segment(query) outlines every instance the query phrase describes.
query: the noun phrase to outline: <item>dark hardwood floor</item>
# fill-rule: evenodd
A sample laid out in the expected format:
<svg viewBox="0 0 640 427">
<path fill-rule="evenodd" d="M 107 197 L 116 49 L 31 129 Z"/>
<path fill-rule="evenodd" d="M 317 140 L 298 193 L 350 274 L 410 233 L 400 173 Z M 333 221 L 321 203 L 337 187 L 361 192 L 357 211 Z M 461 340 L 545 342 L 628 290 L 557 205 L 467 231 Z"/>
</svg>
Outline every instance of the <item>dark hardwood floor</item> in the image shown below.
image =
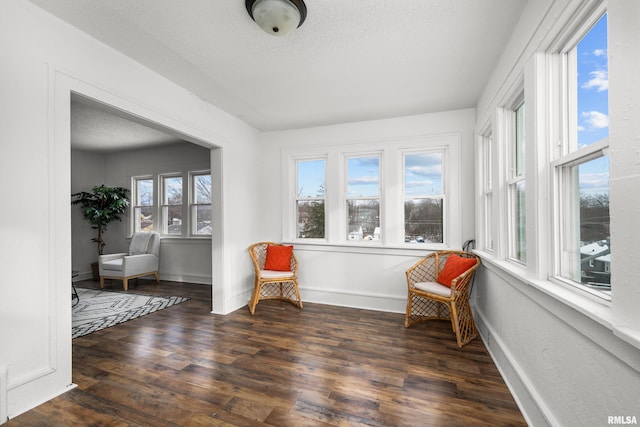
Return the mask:
<svg viewBox="0 0 640 427">
<path fill-rule="evenodd" d="M 7 422 L 7 426 L 359 426 L 525 426 L 524 419 L 480 339 L 475 340 L 460 350 L 448 322 L 425 322 L 406 330 L 403 325 L 405 315 L 306 303 L 302 311 L 287 302 L 260 301 L 253 318 L 246 307 L 225 316 L 210 314 L 210 287 L 190 283 L 141 281 L 136 285 L 132 283 L 130 292 L 186 296 L 192 300 L 107 329 L 73 340 L 73 380 L 79 387 Z M 107 282 L 107 287 L 121 289 L 120 282 Z M 97 282 L 81 282 L 83 287 L 98 287 Z"/>
</svg>

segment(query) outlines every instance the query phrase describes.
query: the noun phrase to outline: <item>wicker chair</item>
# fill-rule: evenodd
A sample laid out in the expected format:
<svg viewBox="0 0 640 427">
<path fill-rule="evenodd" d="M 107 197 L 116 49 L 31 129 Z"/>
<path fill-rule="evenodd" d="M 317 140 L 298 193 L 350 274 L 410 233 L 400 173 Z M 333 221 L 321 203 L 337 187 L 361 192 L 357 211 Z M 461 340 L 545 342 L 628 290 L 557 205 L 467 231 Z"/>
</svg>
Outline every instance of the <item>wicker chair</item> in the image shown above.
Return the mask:
<svg viewBox="0 0 640 427">
<path fill-rule="evenodd" d="M 281 246 L 280 244 L 271 242 L 259 242 L 250 246 L 248 250 L 253 262 L 254 270 L 254 287 L 252 295 L 248 305 L 251 314 L 255 314 L 255 308 L 260 300 L 273 299 L 287 301 L 302 309 L 303 305 L 299 292 L 297 277 L 297 271 L 298 265 L 295 255 L 292 254 L 290 264 L 290 271 L 277 271 L 264 269 L 268 245 Z"/>
<path fill-rule="evenodd" d="M 468 252 L 454 251 L 440 251 L 428 255 L 406 271 L 408 286 L 408 298 L 406 310 L 405 328 L 422 321 L 435 319 L 450 320 L 456 336 L 458 347 L 461 348 L 477 336 L 477 331 L 469 302 L 469 297 L 474 274 L 480 263 L 480 258 Z M 445 286 L 435 281 L 448 258 L 452 253 L 463 258 L 475 258 L 475 264 L 451 281 L 451 288 Z"/>
</svg>

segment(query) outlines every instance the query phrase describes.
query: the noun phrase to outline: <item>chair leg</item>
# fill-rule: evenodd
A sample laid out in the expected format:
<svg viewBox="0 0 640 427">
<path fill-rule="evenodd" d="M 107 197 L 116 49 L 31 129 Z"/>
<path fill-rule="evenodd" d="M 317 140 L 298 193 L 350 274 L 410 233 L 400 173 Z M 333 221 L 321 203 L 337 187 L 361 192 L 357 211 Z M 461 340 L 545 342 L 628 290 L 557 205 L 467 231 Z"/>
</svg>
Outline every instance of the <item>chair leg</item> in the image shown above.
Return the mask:
<svg viewBox="0 0 640 427">
<path fill-rule="evenodd" d="M 123 285 L 124 291 L 127 291 L 128 289 L 128 278 L 123 278 Z"/>
<path fill-rule="evenodd" d="M 409 327 L 409 321 L 411 313 L 412 307 L 412 303 L 413 299 L 411 295 L 409 295 L 407 299 L 406 311 L 405 316 L 405 328 Z"/>
<path fill-rule="evenodd" d="M 100 276 L 100 288 L 104 288 L 104 281 L 105 281 L 104 277 Z"/>
<path fill-rule="evenodd" d="M 462 348 L 463 344 L 462 343 L 461 334 L 459 326 L 459 322 L 458 315 L 455 305 L 456 304 L 450 304 L 450 312 L 452 328 L 456 336 L 457 343 L 459 348 Z"/>
<path fill-rule="evenodd" d="M 251 315 L 254 315 L 255 311 L 255 308 L 258 302 L 261 289 L 261 285 L 257 280 L 254 285 L 254 289 L 248 305 Z"/>
<path fill-rule="evenodd" d="M 301 297 L 299 291 L 298 283 L 296 282 L 294 282 L 294 288 L 298 303 L 297 305 L 301 310 L 303 307 L 303 305 Z"/>
<path fill-rule="evenodd" d="M 155 278 L 156 280 L 156 284 L 159 284 L 159 276 L 158 272 L 154 272 Z"/>
</svg>

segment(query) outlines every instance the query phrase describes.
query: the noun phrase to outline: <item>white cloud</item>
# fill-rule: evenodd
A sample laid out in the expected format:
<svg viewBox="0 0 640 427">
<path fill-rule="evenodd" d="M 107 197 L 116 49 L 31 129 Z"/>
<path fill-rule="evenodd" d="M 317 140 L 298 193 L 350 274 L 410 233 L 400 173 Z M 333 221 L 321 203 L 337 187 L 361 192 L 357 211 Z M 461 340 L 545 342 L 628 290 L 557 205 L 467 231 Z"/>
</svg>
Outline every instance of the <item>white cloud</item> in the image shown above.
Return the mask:
<svg viewBox="0 0 640 427">
<path fill-rule="evenodd" d="M 609 118 L 606 114 L 596 111 L 588 111 L 586 112 L 582 112 L 581 115 L 587 125 L 587 129 L 598 129 L 607 128 L 609 125 Z"/>
<path fill-rule="evenodd" d="M 376 176 L 360 176 L 362 177 L 351 178 L 348 180 L 350 185 L 361 185 L 378 184 L 379 180 L 380 179 Z"/>
<path fill-rule="evenodd" d="M 599 92 L 608 90 L 608 71 L 604 70 L 597 70 L 589 73 L 591 79 L 586 83 L 582 85 L 582 89 L 590 89 L 595 88 Z"/>
<path fill-rule="evenodd" d="M 407 166 L 407 171 L 414 175 L 420 176 L 424 176 L 429 177 L 435 175 L 441 175 L 441 163 L 428 166 Z"/>
<path fill-rule="evenodd" d="M 434 184 L 432 180 L 423 180 L 421 181 L 414 181 L 406 182 L 405 185 L 408 188 L 422 187 Z"/>
<path fill-rule="evenodd" d="M 593 52 L 594 55 L 597 56 L 602 56 L 606 55 L 606 51 L 603 49 L 595 49 Z"/>
</svg>

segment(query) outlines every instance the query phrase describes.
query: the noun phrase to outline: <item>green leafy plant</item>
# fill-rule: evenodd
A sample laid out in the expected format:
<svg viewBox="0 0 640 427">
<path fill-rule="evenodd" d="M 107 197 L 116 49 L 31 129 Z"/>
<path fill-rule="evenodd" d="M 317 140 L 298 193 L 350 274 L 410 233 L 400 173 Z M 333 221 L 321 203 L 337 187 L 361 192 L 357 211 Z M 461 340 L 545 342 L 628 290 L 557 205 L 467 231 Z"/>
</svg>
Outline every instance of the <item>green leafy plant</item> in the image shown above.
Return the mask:
<svg viewBox="0 0 640 427">
<path fill-rule="evenodd" d="M 81 192 L 72 194 L 72 205 L 80 205 L 83 216 L 90 224 L 92 229 L 97 230 L 97 236 L 91 240 L 97 244 L 98 255 L 102 255 L 105 244 L 102 234 L 107 230 L 107 225 L 116 220 L 120 221 L 130 203 L 127 197 L 129 189 L 121 187 L 108 187 L 101 185 L 92 188 L 91 192 Z"/>
</svg>

